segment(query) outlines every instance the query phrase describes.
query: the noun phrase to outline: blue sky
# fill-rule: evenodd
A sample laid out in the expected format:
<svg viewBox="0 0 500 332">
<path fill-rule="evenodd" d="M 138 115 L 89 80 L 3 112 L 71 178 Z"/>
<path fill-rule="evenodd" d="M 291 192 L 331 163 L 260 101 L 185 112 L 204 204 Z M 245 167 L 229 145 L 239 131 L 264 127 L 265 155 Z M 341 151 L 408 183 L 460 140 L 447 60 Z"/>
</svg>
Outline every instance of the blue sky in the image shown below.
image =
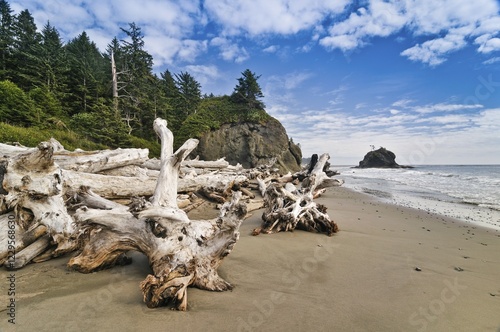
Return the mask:
<svg viewBox="0 0 500 332">
<path fill-rule="evenodd" d="M 11 0 L 10 4 L 15 13 L 28 8 L 40 29 L 48 21 L 57 28 L 65 42 L 85 30 L 103 51 L 114 36 L 121 37 L 120 28 L 133 21 L 142 28 L 146 48 L 155 59 L 155 73 L 168 69 L 172 72 L 188 71 L 196 77 L 206 93 L 230 94 L 242 72 L 248 68 L 259 75 L 267 111 L 283 123 L 289 136 L 301 145 L 304 156 L 326 152 L 330 153 L 332 163 L 339 165 L 357 164 L 370 149 L 370 145 L 385 147 L 396 153 L 399 164 L 500 164 L 500 2 L 493 0 L 354 0 L 214 0 L 196 1 L 126 0 Z"/>
</svg>

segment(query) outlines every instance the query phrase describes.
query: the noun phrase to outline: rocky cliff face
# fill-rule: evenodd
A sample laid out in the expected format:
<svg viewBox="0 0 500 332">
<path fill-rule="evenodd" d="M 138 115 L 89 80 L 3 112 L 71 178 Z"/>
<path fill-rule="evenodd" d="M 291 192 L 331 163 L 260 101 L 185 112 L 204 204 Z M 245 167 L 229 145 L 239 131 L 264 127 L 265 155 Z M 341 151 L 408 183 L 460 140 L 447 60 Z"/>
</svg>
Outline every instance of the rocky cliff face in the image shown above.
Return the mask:
<svg viewBox="0 0 500 332">
<path fill-rule="evenodd" d="M 239 163 L 248 168 L 257 167 L 261 165 L 268 164 L 271 159 L 276 158 L 275 167 L 278 167 L 282 172 L 295 171 L 300 170 L 301 166 L 302 155 L 300 147 L 291 142 L 288 137 L 285 129 L 279 121 L 273 118 L 264 124 L 254 123 L 250 123 L 228 124 L 222 125 L 220 129 L 207 133 L 201 138 L 197 148 L 193 153 L 199 155 L 202 160 L 215 160 L 224 157 L 231 164 L 235 164 Z"/>
</svg>

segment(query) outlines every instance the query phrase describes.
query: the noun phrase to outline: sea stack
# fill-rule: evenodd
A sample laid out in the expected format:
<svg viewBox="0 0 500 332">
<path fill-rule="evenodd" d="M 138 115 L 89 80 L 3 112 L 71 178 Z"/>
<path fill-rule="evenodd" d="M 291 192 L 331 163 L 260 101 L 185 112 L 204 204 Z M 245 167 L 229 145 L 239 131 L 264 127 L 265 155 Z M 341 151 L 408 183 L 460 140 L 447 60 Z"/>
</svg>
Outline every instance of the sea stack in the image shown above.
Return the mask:
<svg viewBox="0 0 500 332">
<path fill-rule="evenodd" d="M 409 166 L 404 166 L 397 164 L 395 160 L 397 156 L 393 152 L 386 149 L 382 147 L 378 148 L 380 149 L 374 150 L 369 152 L 365 155 L 363 160 L 359 162 L 359 166 L 356 168 L 412 168 Z"/>
</svg>

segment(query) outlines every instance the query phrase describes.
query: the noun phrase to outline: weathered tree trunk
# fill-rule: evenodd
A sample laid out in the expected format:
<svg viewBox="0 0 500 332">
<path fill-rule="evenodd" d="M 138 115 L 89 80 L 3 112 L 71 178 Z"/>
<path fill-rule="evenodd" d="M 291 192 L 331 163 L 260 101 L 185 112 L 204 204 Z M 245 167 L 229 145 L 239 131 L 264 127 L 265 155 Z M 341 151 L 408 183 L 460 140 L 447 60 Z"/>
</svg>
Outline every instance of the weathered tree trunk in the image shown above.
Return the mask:
<svg viewBox="0 0 500 332">
<path fill-rule="evenodd" d="M 87 186 L 91 188 L 93 192 L 108 199 L 125 198 L 129 198 L 135 196 L 153 196 L 158 178 L 159 177 L 150 176 L 145 178 L 141 177 L 115 176 L 62 170 L 64 185 L 68 188 L 77 189 L 83 186 Z M 241 183 L 247 181 L 247 177 L 243 175 L 233 174 L 203 174 L 195 177 L 185 177 L 178 180 L 177 192 L 184 193 L 195 192 L 203 187 L 213 187 L 223 190 L 233 181 Z"/>
<path fill-rule="evenodd" d="M 120 117 L 118 101 L 118 77 L 116 68 L 116 64 L 114 58 L 114 54 L 112 50 L 111 55 L 111 60 L 112 80 L 112 87 L 113 103 L 113 107 L 115 114 L 115 115 L 118 119 Z"/>
<path fill-rule="evenodd" d="M 20 238 L 24 237 L 23 233 L 28 232 L 40 225 L 44 225 L 51 241 L 58 245 L 53 254 L 59 255 L 74 249 L 75 244 L 73 236 L 75 230 L 73 220 L 67 212 L 63 198 L 62 171 L 53 161 L 54 145 L 50 142 L 41 142 L 36 149 L 30 149 L 4 161 L 5 171 L 3 175 L 3 188 L 7 194 L 0 195 L 4 212 L 11 210 L 13 211 Z M 30 260 L 31 255 L 27 255 L 25 261 L 21 260 L 14 268 L 21 267 Z"/>
<path fill-rule="evenodd" d="M 301 229 L 315 232 L 324 233 L 330 236 L 338 231 L 338 227 L 336 223 L 332 221 L 326 212 L 326 207 L 315 203 L 313 199 L 317 190 L 336 185 L 340 185 L 342 183 L 330 178 L 323 172 L 323 167 L 329 158 L 329 154 L 323 154 L 317 162 L 307 178 L 303 180 L 301 189 L 297 189 L 290 183 L 283 184 L 278 182 L 272 183 L 266 187 L 264 180 L 259 180 L 259 186 L 264 194 L 264 200 L 266 209 L 262 216 L 263 222 L 262 226 L 254 230 L 252 234 L 257 235 L 261 233 L 271 233 L 283 231 L 292 231 L 296 229 Z"/>
<path fill-rule="evenodd" d="M 154 128 L 160 137 L 162 146 L 160 175 L 151 202 L 136 200 L 128 210 L 106 203 L 104 199 L 97 199 L 94 194 L 80 193 L 79 202 L 94 207 L 101 206 L 112 208 L 107 210 L 85 207 L 78 209 L 74 216 L 81 231 L 79 239 L 83 244 L 81 253 L 69 261 L 69 267 L 87 273 L 118 264 L 124 261 L 124 254 L 130 250 L 142 251 L 148 257 L 153 271 L 141 284 L 145 303 L 151 308 L 171 303 L 179 310 L 187 310 L 187 287 L 191 285 L 204 289 L 218 291 L 229 290 L 233 287 L 218 275 L 217 269 L 224 257 L 229 254 L 239 235 L 238 229 L 246 212 L 245 206 L 239 203 L 241 192 L 233 192 L 232 201 L 224 204 L 219 217 L 213 220 L 203 220 L 191 221 L 176 204 L 178 175 L 181 162 L 197 145 L 197 140 L 189 140 L 173 154 L 173 136 L 164 120 L 156 119 Z"/>
<path fill-rule="evenodd" d="M 145 162 L 148 158 L 149 153 L 148 149 L 120 149 L 106 150 L 86 152 L 87 151 L 77 151 L 73 152 L 67 151 L 60 151 L 54 154 L 54 160 L 62 169 L 90 173 L 95 173 L 130 165 L 139 165 Z"/>
<path fill-rule="evenodd" d="M 184 167 L 210 169 L 220 169 L 227 168 L 231 165 L 223 158 L 217 160 L 213 161 L 205 161 L 196 159 L 183 161 L 182 166 Z M 145 162 L 141 165 L 144 167 L 155 170 L 161 170 L 161 164 L 160 160 L 156 159 L 150 159 Z"/>
</svg>

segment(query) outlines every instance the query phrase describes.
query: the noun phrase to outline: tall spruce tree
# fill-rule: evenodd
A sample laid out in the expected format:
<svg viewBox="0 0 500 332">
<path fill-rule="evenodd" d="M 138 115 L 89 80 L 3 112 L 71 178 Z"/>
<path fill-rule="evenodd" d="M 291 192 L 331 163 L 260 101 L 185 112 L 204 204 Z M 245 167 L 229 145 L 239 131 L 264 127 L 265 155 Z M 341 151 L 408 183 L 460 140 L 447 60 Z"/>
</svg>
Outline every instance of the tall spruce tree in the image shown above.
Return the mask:
<svg viewBox="0 0 500 332">
<path fill-rule="evenodd" d="M 12 49 L 14 37 L 14 31 L 12 11 L 9 3 L 4 0 L 0 0 L 0 80 L 11 79 L 11 72 L 10 70 L 12 58 Z"/>
<path fill-rule="evenodd" d="M 38 76 L 35 68 L 31 66 L 33 60 L 36 56 L 36 50 L 39 49 L 41 42 L 41 35 L 37 31 L 37 27 L 31 14 L 28 10 L 24 10 L 15 17 L 14 24 L 13 58 L 13 71 L 12 80 L 21 88 L 27 91 L 37 85 L 38 80 Z"/>
<path fill-rule="evenodd" d="M 257 81 L 261 77 L 247 69 L 242 73 L 242 77 L 238 78 L 238 83 L 234 89 L 232 96 L 231 96 L 234 102 L 244 105 L 246 110 L 249 111 L 255 109 L 263 110 L 265 107 L 264 103 L 258 99 L 265 97 L 264 96 L 260 86 Z"/>
<path fill-rule="evenodd" d="M 85 31 L 69 42 L 65 47 L 67 51 L 69 63 L 68 82 L 68 101 L 72 109 L 71 114 L 91 111 L 102 95 L 108 90 L 106 86 L 109 80 L 107 61 L 100 52 L 95 43 L 90 40 Z"/>
<path fill-rule="evenodd" d="M 176 104 L 177 110 L 182 118 L 186 119 L 185 118 L 191 114 L 197 113 L 196 112 L 199 104 L 201 100 L 201 86 L 192 75 L 186 72 L 182 72 L 175 75 L 175 82 L 178 92 L 178 101 Z"/>
<path fill-rule="evenodd" d="M 123 82 L 122 91 L 120 95 L 121 100 L 120 105 L 120 110 L 123 118 L 129 128 L 129 133 L 134 133 L 139 136 L 147 138 L 149 133 L 149 123 L 147 128 L 144 127 L 146 119 L 149 119 L 154 111 L 149 103 L 149 97 L 147 92 L 150 87 L 151 82 L 153 59 L 151 55 L 144 49 L 144 37 L 140 28 L 134 23 L 129 23 L 129 29 L 121 28 L 128 38 L 120 42 L 120 51 L 123 58 L 122 67 L 120 71 L 123 73 L 120 80 Z"/>
</svg>

